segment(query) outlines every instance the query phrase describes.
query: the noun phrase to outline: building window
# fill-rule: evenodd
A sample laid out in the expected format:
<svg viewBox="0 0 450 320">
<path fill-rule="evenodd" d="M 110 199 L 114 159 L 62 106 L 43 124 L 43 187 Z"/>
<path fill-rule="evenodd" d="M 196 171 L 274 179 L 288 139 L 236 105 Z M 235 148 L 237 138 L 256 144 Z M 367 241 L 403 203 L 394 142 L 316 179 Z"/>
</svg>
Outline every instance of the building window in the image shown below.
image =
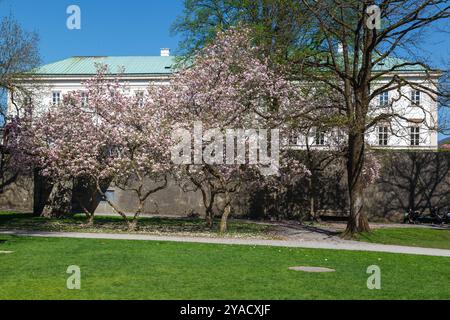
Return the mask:
<svg viewBox="0 0 450 320">
<path fill-rule="evenodd" d="M 52 93 L 52 101 L 53 105 L 56 105 L 60 103 L 60 96 L 61 98 L 60 92 L 55 92 L 57 91 L 53 92 Z"/>
<path fill-rule="evenodd" d="M 337 129 L 336 131 L 335 138 L 335 142 L 339 144 L 345 141 L 346 136 L 344 131 Z"/>
<path fill-rule="evenodd" d="M 418 90 L 412 90 L 411 93 L 411 103 L 416 106 L 420 106 L 421 104 L 421 92 Z"/>
<path fill-rule="evenodd" d="M 320 146 L 324 146 L 325 144 L 325 134 L 324 132 L 320 130 L 316 130 L 315 135 L 315 145 Z"/>
<path fill-rule="evenodd" d="M 289 145 L 291 145 L 295 146 L 299 145 L 299 136 L 298 132 L 294 131 L 289 134 Z"/>
<path fill-rule="evenodd" d="M 388 105 L 389 103 L 389 92 L 387 91 L 382 93 L 379 96 L 379 106 L 383 107 Z"/>
<path fill-rule="evenodd" d="M 386 126 L 379 126 L 378 129 L 378 145 L 381 146 L 387 146 L 388 144 L 388 129 L 390 129 Z"/>
<path fill-rule="evenodd" d="M 410 142 L 411 146 L 419 146 L 420 144 L 420 127 L 416 126 L 411 126 L 410 129 Z"/>
<path fill-rule="evenodd" d="M 136 91 L 136 94 L 137 104 L 139 107 L 143 107 L 144 105 L 144 92 L 142 91 Z"/>
<path fill-rule="evenodd" d="M 89 100 L 88 93 L 86 92 L 82 92 L 81 95 L 81 107 L 88 107 Z"/>
</svg>

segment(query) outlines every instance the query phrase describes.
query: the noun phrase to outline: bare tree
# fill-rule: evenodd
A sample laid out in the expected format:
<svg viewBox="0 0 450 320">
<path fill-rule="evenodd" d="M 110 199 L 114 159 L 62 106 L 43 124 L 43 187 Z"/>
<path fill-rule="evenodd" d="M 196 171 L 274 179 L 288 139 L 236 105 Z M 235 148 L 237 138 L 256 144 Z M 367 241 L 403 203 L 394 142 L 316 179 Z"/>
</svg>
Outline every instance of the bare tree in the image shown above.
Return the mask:
<svg viewBox="0 0 450 320">
<path fill-rule="evenodd" d="M 387 106 L 375 115 L 371 114 L 371 104 L 382 92 L 397 91 L 404 97 L 401 88 L 407 86 L 419 90 L 434 100 L 447 93 L 440 92 L 437 83 L 439 74 L 435 73 L 417 57 L 409 54 L 408 60 L 393 58 L 401 53 L 406 55 L 414 50 L 414 37 L 436 21 L 450 17 L 449 1 L 440 0 L 384 0 L 380 1 L 368 0 L 338 0 L 316 1 L 302 0 L 316 26 L 316 35 L 312 44 L 315 48 L 314 53 L 298 60 L 303 75 L 326 84 L 343 98 L 343 104 L 338 106 L 343 116 L 341 125 L 347 133 L 346 155 L 350 210 L 348 225 L 344 236 L 349 237 L 358 232 L 365 232 L 370 230 L 367 217 L 364 211 L 362 170 L 364 165 L 366 147 L 365 138 L 367 132 L 382 121 L 408 121 L 407 117 L 393 107 Z M 423 73 L 427 75 L 427 82 L 415 82 L 402 75 L 401 71 L 412 67 L 422 68 Z M 378 29 L 372 15 L 376 9 L 380 10 L 382 28 Z M 390 77 L 387 82 L 380 81 L 386 77 Z"/>
<path fill-rule="evenodd" d="M 0 148 L 0 193 L 9 185 L 17 180 L 19 172 L 11 167 L 10 158 L 7 146 L 8 122 L 8 100 L 17 113 L 23 104 L 28 102 L 32 97 L 33 92 L 30 80 L 32 80 L 32 75 L 31 71 L 39 64 L 40 60 L 38 50 L 38 38 L 37 34 L 24 31 L 20 24 L 11 16 L 3 18 L 0 22 L 0 121 L 2 137 Z M 27 81 L 19 81 L 22 80 L 27 79 Z"/>
</svg>

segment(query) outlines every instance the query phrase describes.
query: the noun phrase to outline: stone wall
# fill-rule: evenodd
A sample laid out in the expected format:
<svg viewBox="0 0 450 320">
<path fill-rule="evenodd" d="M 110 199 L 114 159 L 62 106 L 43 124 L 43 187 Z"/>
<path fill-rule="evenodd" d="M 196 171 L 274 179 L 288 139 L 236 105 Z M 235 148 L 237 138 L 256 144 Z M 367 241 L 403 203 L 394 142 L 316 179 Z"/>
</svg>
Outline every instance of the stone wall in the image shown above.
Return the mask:
<svg viewBox="0 0 450 320">
<path fill-rule="evenodd" d="M 34 187 L 33 180 L 33 176 L 24 174 L 26 175 L 19 176 L 15 182 L 5 187 L 5 189 L 0 194 L 0 210 L 8 211 L 31 212 L 33 211 L 33 202 L 34 204 L 33 195 L 34 195 L 33 188 Z"/>
<path fill-rule="evenodd" d="M 421 211 L 427 214 L 435 207 L 442 211 L 448 210 L 450 213 L 450 152 L 438 152 L 376 151 L 375 156 L 382 163 L 381 177 L 374 183 L 367 186 L 365 192 L 365 208 L 367 213 L 372 221 L 388 221 L 399 222 L 403 220 L 404 215 L 409 209 Z M 255 218 L 272 219 L 308 219 L 311 215 L 310 208 L 311 200 L 309 196 L 310 186 L 307 179 L 302 179 L 298 183 L 279 192 L 265 188 L 256 187 L 251 185 L 243 190 L 236 198 L 234 207 L 236 212 Z M 316 194 L 314 205 L 316 212 L 316 216 L 335 218 L 345 218 L 348 213 L 348 206 L 345 167 L 343 163 L 334 163 L 318 174 L 316 180 Z"/>
<path fill-rule="evenodd" d="M 202 202 L 201 193 L 192 191 L 185 192 L 177 185 L 175 181 L 170 179 L 166 188 L 166 189 L 159 191 L 149 197 L 144 208 L 144 213 L 149 214 L 155 214 L 173 216 L 186 216 L 192 212 L 196 212 L 200 214 L 204 214 L 204 210 Z M 135 194 L 129 191 L 124 191 L 117 187 L 112 186 L 107 189 L 106 195 L 122 210 L 128 213 L 132 213 L 136 211 L 138 204 L 138 200 Z M 106 201 L 100 201 L 96 210 L 96 214 L 110 213 L 115 212 Z M 157 185 L 149 181 L 149 188 L 153 188 Z"/>
<path fill-rule="evenodd" d="M 369 187 L 366 191 L 367 207 L 368 211 L 373 218 L 398 221 L 403 219 L 403 214 L 410 209 L 419 211 L 428 214 L 434 208 L 444 211 L 450 212 L 450 152 L 441 152 L 437 153 L 433 152 L 381 152 L 378 155 L 382 162 L 383 167 L 381 176 L 377 183 Z"/>
<path fill-rule="evenodd" d="M 404 213 L 410 208 L 421 211 L 428 212 L 433 206 L 445 211 L 450 205 L 450 153 L 402 152 L 385 151 L 375 153 L 383 166 L 380 179 L 366 188 L 366 211 L 372 220 L 391 221 L 401 221 Z M 266 186 L 262 188 L 259 184 L 249 183 L 242 188 L 239 193 L 233 195 L 233 215 L 261 219 L 304 219 L 310 216 L 309 184 L 307 179 L 300 179 L 296 184 L 288 186 L 281 192 L 276 192 Z M 347 197 L 344 165 L 341 163 L 330 166 L 320 174 L 316 182 L 317 195 L 314 203 L 318 215 L 325 216 L 345 217 L 347 213 Z M 204 215 L 204 210 L 200 191 L 185 191 L 173 180 L 169 180 L 168 187 L 150 196 L 143 213 L 173 216 L 184 216 L 194 213 Z M 22 176 L 0 194 L 0 209 L 22 211 L 37 212 L 44 207 L 51 190 L 42 178 Z M 105 188 L 107 196 L 124 211 L 131 213 L 135 211 L 138 204 L 136 197 L 132 192 L 122 190 L 113 186 Z M 97 214 L 114 213 L 113 209 L 101 197 L 97 197 L 93 204 Z M 83 212 L 73 198 L 73 209 L 77 212 Z M 88 193 L 78 188 L 73 197 Z M 221 202 L 219 197 L 215 210 L 219 214 Z"/>
</svg>

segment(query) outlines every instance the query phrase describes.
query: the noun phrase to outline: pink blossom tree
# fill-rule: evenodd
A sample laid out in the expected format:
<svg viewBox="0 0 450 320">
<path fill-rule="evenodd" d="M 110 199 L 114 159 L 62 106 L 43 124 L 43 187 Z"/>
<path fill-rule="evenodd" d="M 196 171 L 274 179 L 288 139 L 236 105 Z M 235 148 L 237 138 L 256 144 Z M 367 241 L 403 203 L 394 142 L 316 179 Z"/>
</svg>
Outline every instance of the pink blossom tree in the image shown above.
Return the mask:
<svg viewBox="0 0 450 320">
<path fill-rule="evenodd" d="M 215 41 L 199 51 L 189 66 L 183 69 L 175 75 L 166 90 L 167 101 L 171 106 L 173 118 L 177 120 L 178 126 L 190 130 L 200 123 L 203 131 L 214 130 L 225 138 L 228 129 L 245 129 L 278 128 L 284 124 L 282 116 L 293 110 L 300 112 L 308 102 L 301 98 L 298 84 L 287 79 L 282 67 L 270 62 L 252 42 L 252 31 L 244 27 L 237 27 L 218 33 Z M 216 143 L 215 138 L 200 139 L 201 150 L 217 160 L 212 163 L 201 162 L 184 166 L 182 171 L 202 193 L 205 206 L 208 224 L 212 226 L 213 204 L 217 196 L 222 195 L 224 205 L 220 227 L 221 232 L 227 231 L 227 220 L 231 212 L 231 194 L 239 190 L 240 185 L 250 171 L 263 169 L 261 163 L 239 163 L 226 161 L 225 147 L 221 147 L 222 138 L 217 149 L 210 146 Z M 272 155 L 277 151 L 271 141 L 268 145 Z M 250 144 L 255 142 L 246 138 L 236 143 Z M 195 151 L 189 157 L 196 158 Z"/>
<path fill-rule="evenodd" d="M 106 198 L 110 206 L 123 217 L 129 229 L 134 229 L 147 201 L 152 194 L 164 188 L 167 184 L 167 173 L 170 166 L 170 128 L 165 111 L 157 104 L 156 89 L 150 87 L 143 96 L 132 94 L 119 78 L 111 79 L 106 66 L 100 66 L 96 76 L 85 83 L 85 90 L 70 93 L 65 96 L 61 104 L 49 106 L 46 110 L 32 110 L 34 117 L 22 118 L 17 128 L 15 142 L 16 156 L 40 169 L 41 174 L 54 180 L 69 179 L 81 179 L 95 185 L 94 190 L 104 197 L 104 182 L 107 181 L 124 190 L 131 191 L 136 195 L 138 206 L 131 219 L 122 211 L 118 205 Z M 95 213 L 84 207 L 91 224 Z"/>
</svg>

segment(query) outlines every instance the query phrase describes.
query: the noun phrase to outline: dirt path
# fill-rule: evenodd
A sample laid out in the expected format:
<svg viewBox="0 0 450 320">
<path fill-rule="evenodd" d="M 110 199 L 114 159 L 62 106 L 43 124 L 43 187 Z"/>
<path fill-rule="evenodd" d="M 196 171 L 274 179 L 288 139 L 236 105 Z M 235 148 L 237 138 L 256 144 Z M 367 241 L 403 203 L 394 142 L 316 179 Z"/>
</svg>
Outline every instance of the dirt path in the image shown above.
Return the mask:
<svg viewBox="0 0 450 320">
<path fill-rule="evenodd" d="M 128 234 L 83 233 L 51 232 L 25 231 L 16 230 L 14 231 L 6 231 L 0 232 L 0 234 L 9 235 L 37 237 L 72 238 L 93 239 L 128 240 L 151 241 L 161 241 L 216 244 L 239 245 L 250 245 L 305 248 L 322 249 L 359 251 L 382 252 L 421 255 L 450 257 L 450 250 L 401 246 L 366 243 L 360 242 L 343 240 L 333 236 L 319 240 L 307 240 L 305 235 L 300 236 L 306 239 L 273 240 L 245 239 L 219 238 L 191 237 L 163 236 Z"/>
<path fill-rule="evenodd" d="M 302 224 L 296 221 L 283 221 L 281 222 L 260 222 L 263 224 L 272 225 L 274 229 L 274 236 L 283 240 L 316 241 L 323 241 L 340 242 L 344 241 L 338 235 L 345 230 L 346 224 L 344 223 L 332 222 L 310 225 L 312 224 L 306 223 Z M 384 228 L 419 228 L 440 229 L 449 230 L 450 226 L 422 225 L 396 224 L 377 223 L 371 223 L 370 225 L 373 230 Z"/>
</svg>

